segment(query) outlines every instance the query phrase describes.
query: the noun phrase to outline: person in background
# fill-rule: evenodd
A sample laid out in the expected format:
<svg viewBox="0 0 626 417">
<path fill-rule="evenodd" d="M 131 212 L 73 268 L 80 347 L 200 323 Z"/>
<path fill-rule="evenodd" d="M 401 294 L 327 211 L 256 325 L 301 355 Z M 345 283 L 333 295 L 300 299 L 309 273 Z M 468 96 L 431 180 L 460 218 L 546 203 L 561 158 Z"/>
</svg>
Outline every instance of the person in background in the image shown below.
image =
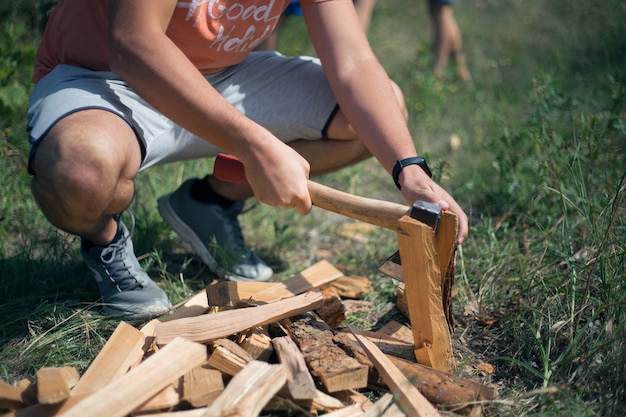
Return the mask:
<svg viewBox="0 0 626 417">
<path fill-rule="evenodd" d="M 32 193 L 42 212 L 53 225 L 81 238 L 81 256 L 97 282 L 106 314 L 147 319 L 171 307 L 167 295 L 152 281 L 136 259 L 131 239 L 134 223 L 132 215 L 123 216 L 134 197 L 136 174 L 158 164 L 211 157 L 223 152 L 236 156 L 243 164 L 249 184 L 232 184 L 210 175 L 185 180 L 178 189 L 157 199 L 160 214 L 168 224 L 188 242 L 212 271 L 224 279 L 262 282 L 271 278 L 274 271 L 245 245 L 238 220 L 245 200 L 254 197 L 263 204 L 293 208 L 305 216 L 313 207 L 307 183 L 309 177 L 334 171 L 374 156 L 408 203 L 424 199 L 459 215 L 459 244 L 468 234 L 467 216 L 452 196 L 432 179 L 426 160 L 419 156 L 406 122 L 405 102 L 372 51 L 352 3 L 344 0 L 300 0 L 310 39 L 320 57 L 287 57 L 272 51 L 254 51 L 271 33 L 290 0 L 222 0 L 218 2 L 190 0 L 60 0 L 48 22 L 36 58 L 33 80 L 36 84 L 29 103 L 27 128 L 30 145 L 28 169 L 32 176 Z M 233 264 L 224 263 L 212 246 L 236 254 Z"/>
<path fill-rule="evenodd" d="M 281 16 L 272 34 L 263 42 L 257 47 L 257 50 L 277 50 L 279 46 L 280 40 L 285 22 L 292 16 L 302 16 L 302 11 L 299 0 L 291 0 L 290 4 Z M 364 31 L 367 32 L 375 4 L 377 0 L 354 0 L 353 2 L 358 16 Z"/>
<path fill-rule="evenodd" d="M 449 63 L 450 57 L 454 56 L 456 67 L 456 72 L 460 79 L 466 82 L 471 82 L 472 78 L 471 74 L 467 66 L 463 49 L 461 33 L 453 13 L 453 3 L 457 0 L 428 0 L 431 19 L 434 27 L 434 55 L 435 59 L 434 72 L 436 76 L 441 77 Z"/>
</svg>

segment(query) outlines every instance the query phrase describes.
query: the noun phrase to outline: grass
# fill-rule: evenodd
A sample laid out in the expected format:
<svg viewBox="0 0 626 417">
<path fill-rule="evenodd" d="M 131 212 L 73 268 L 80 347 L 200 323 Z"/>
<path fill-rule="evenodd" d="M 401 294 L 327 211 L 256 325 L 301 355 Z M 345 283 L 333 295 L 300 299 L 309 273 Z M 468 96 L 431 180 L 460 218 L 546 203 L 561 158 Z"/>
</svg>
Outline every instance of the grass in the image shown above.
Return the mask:
<svg viewBox="0 0 626 417">
<path fill-rule="evenodd" d="M 597 5 L 582 0 L 541 2 L 465 0 L 454 5 L 474 80 L 470 86 L 457 81 L 451 68 L 442 80 L 431 77 L 431 29 L 425 2 L 396 0 L 377 4 L 369 35 L 374 49 L 393 79 L 404 89 L 410 113 L 409 124 L 419 150 L 428 155 L 438 179 L 450 190 L 471 217 L 471 233 L 458 255 L 454 305 L 457 324 L 453 336 L 460 374 L 499 386 L 501 399 L 485 406 L 486 416 L 618 416 L 626 414 L 626 247 L 625 243 L 626 141 L 626 5 L 616 0 Z M 16 5 L 2 4 L 0 16 L 10 16 L 0 23 L 0 312 L 0 378 L 12 382 L 31 377 L 41 366 L 72 365 L 83 371 L 117 324 L 98 313 L 96 287 L 79 258 L 77 239 L 51 228 L 32 200 L 26 168 L 27 148 L 24 131 L 30 72 L 42 16 L 32 1 Z M 247 241 L 277 270 L 277 279 L 283 279 L 324 257 L 349 274 L 368 276 L 379 290 L 370 299 L 377 307 L 351 318 L 360 327 L 375 326 L 393 299 L 393 284 L 376 273 L 377 263 L 395 250 L 395 236 L 384 229 L 365 232 L 365 242 L 357 244 L 337 231 L 349 220 L 317 210 L 304 218 L 288 210 L 251 204 L 251 210 L 242 220 Z M 135 248 L 144 266 L 176 303 L 215 279 L 161 220 L 156 210 L 156 197 L 175 188 L 183 179 L 211 171 L 211 161 L 195 161 L 153 168 L 137 176 L 137 194 L 131 206 L 136 215 Z M 372 160 L 317 180 L 356 194 L 393 201 L 401 201 L 389 178 Z M 291 19 L 280 49 L 287 53 L 313 53 L 301 21 Z M 475 367 L 483 360 L 496 366 L 494 374 L 486 374 Z M 451 135 L 459 136 L 462 146 L 455 151 L 450 148 Z"/>
</svg>

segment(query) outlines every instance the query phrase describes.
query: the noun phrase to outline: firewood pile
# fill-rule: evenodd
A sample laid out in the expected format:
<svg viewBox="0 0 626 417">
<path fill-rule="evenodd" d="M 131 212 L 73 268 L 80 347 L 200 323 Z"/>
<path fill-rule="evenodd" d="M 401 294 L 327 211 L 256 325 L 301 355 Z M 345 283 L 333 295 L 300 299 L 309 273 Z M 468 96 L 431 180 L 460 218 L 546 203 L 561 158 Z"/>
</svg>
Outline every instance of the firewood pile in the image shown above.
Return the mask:
<svg viewBox="0 0 626 417">
<path fill-rule="evenodd" d="M 14 386 L 0 380 L 0 411 L 7 417 L 49 416 L 80 417 L 166 416 L 170 417 L 251 416 L 268 413 L 308 416 L 439 416 L 441 410 L 462 415 L 480 415 L 480 401 L 493 399 L 498 394 L 494 388 L 414 363 L 412 331 L 398 322 L 391 322 L 376 332 L 355 329 L 345 323 L 346 303 L 360 299 L 370 288 L 366 278 L 345 276 L 328 262 L 322 261 L 280 283 L 256 283 L 222 282 L 212 284 L 167 315 L 147 323 L 140 330 L 125 322 L 120 323 L 102 349 L 82 375 L 72 367 L 43 368 L 38 371 L 34 382 L 25 380 Z M 364 393 L 372 390 L 382 395 L 373 403 Z"/>
</svg>

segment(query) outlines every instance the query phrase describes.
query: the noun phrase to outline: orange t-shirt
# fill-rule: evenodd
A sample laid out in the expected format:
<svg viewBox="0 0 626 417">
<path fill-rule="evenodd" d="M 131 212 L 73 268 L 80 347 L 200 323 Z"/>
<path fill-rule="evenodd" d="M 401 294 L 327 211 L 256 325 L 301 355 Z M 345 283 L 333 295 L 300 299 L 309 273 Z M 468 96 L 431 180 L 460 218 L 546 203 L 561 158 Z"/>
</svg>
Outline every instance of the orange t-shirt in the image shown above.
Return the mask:
<svg viewBox="0 0 626 417">
<path fill-rule="evenodd" d="M 179 0 L 167 30 L 167 34 L 203 74 L 207 74 L 217 72 L 227 67 L 240 62 L 264 39 L 271 33 L 279 17 L 289 4 L 291 0 Z M 37 55 L 32 81 L 36 83 L 59 64 L 66 64 L 78 66 L 97 71 L 109 71 L 109 55 L 107 39 L 108 0 L 61 0 L 55 8 L 44 33 Z M 317 2 L 329 0 L 300 0 L 304 2 Z"/>
</svg>

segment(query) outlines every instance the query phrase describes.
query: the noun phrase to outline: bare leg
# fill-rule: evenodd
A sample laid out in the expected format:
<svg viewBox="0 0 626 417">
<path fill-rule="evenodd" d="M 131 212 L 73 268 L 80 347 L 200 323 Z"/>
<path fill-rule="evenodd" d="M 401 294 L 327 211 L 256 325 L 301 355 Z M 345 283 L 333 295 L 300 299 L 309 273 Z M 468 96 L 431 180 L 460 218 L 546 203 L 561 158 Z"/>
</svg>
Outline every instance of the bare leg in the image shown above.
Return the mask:
<svg viewBox="0 0 626 417">
<path fill-rule="evenodd" d="M 368 30 L 371 19 L 372 14 L 377 0 L 354 0 L 354 3 L 358 17 L 365 32 Z"/>
<path fill-rule="evenodd" d="M 434 71 L 436 76 L 442 76 L 448 64 L 450 56 L 454 55 L 456 59 L 457 71 L 458 76 L 465 82 L 469 82 L 472 78 L 466 63 L 462 45 L 461 33 L 454 17 L 452 5 L 444 3 L 435 3 L 429 2 L 429 8 L 435 31 L 434 37 L 435 39 L 435 62 Z"/>
<path fill-rule="evenodd" d="M 65 231 L 83 237 L 97 245 L 105 245 L 112 240 L 117 230 L 113 215 L 120 213 L 130 204 L 134 191 L 134 177 L 139 169 L 141 156 L 139 145 L 132 129 L 117 116 L 107 111 L 95 110 L 84 110 L 68 116 L 56 124 L 41 143 L 33 161 L 35 173 L 32 182 L 32 192 L 42 211 L 52 224 Z"/>
<path fill-rule="evenodd" d="M 255 48 L 256 51 L 269 50 L 277 50 L 280 42 L 280 39 L 284 25 L 289 16 L 290 15 L 282 14 L 279 18 L 276 26 L 270 36 Z"/>
</svg>

